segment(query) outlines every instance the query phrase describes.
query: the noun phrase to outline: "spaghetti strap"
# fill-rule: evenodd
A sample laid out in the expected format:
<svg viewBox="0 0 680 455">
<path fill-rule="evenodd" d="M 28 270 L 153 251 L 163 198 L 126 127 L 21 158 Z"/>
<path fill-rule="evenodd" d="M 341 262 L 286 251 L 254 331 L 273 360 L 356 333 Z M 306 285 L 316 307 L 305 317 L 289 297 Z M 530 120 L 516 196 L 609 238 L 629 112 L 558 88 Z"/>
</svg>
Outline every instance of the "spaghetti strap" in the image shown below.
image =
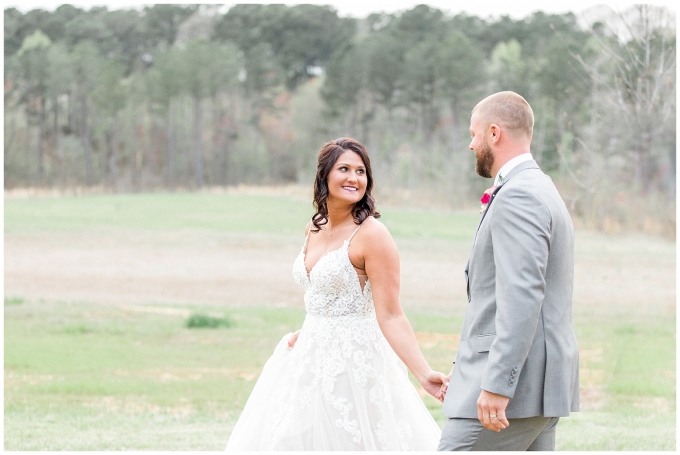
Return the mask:
<svg viewBox="0 0 680 455">
<path fill-rule="evenodd" d="M 354 236 L 361 227 L 363 225 L 363 221 L 355 230 L 347 240 L 348 244 Z"/>
<path fill-rule="evenodd" d="M 306 236 L 305 241 L 302 248 L 303 252 L 305 252 L 306 254 L 306 250 L 308 242 L 309 237 L 311 233 L 311 226 L 312 222 L 311 219 L 308 223 L 307 228 L 308 231 Z"/>
</svg>

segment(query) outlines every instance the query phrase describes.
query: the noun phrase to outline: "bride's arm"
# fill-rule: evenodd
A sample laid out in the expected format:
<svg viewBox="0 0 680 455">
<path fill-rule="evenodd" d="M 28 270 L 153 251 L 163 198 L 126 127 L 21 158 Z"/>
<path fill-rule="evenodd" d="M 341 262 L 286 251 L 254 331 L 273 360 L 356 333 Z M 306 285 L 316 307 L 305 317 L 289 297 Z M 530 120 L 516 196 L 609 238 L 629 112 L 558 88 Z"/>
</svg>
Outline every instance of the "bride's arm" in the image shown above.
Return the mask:
<svg viewBox="0 0 680 455">
<path fill-rule="evenodd" d="M 415 335 L 406 316 L 403 311 L 399 301 L 400 283 L 400 267 L 398 250 L 387 228 L 376 220 L 370 219 L 362 229 L 360 244 L 360 253 L 364 261 L 364 267 L 370 281 L 377 318 L 382 332 L 392 348 L 420 383 L 426 391 L 442 402 L 445 395 L 448 381 L 446 375 L 432 370 L 419 349 Z"/>
</svg>

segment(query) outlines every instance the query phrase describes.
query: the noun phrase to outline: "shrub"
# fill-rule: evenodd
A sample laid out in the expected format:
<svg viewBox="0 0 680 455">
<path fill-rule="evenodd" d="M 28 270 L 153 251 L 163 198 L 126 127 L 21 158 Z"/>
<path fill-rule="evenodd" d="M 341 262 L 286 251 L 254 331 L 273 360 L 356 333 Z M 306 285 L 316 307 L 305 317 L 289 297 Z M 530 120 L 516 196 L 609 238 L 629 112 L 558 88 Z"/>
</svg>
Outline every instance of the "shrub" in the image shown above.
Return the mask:
<svg viewBox="0 0 680 455">
<path fill-rule="evenodd" d="M 221 318 L 209 316 L 204 314 L 193 313 L 189 318 L 186 323 L 186 328 L 208 328 L 229 327 L 232 325 L 232 321 L 226 316 Z"/>
<path fill-rule="evenodd" d="M 20 297 L 9 297 L 5 296 L 4 300 L 4 304 L 7 305 L 18 305 L 24 303 L 24 299 Z"/>
</svg>

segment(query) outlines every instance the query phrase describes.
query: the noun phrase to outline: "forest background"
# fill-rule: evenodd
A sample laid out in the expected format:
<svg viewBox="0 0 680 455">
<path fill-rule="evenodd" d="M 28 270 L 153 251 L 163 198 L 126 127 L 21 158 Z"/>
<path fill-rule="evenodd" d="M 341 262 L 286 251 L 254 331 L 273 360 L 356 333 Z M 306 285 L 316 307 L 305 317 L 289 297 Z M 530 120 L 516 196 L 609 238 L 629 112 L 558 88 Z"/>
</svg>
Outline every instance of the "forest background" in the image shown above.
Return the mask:
<svg viewBox="0 0 680 455">
<path fill-rule="evenodd" d="M 676 44 L 674 15 L 662 6 L 640 5 L 618 12 L 599 6 L 580 15 L 535 13 L 523 19 L 475 17 L 464 13 L 452 16 L 424 4 L 395 14 L 374 13 L 363 19 L 340 17 L 332 7 L 317 5 L 235 5 L 225 12 L 215 5 L 155 5 L 137 9 L 79 8 L 64 4 L 51 11 L 37 9 L 23 13 L 14 8 L 4 9 L 4 181 L 5 189 L 33 187 L 63 191 L 128 192 L 190 191 L 213 186 L 309 184 L 313 181 L 316 154 L 325 141 L 343 135 L 357 138 L 370 149 L 381 202 L 460 209 L 473 207 L 488 183 L 474 174 L 474 157 L 467 147 L 470 109 L 483 97 L 498 90 L 515 90 L 532 104 L 536 118 L 532 154 L 556 183 L 574 218 L 588 227 L 611 232 L 634 230 L 675 238 L 676 147 Z"/>
</svg>

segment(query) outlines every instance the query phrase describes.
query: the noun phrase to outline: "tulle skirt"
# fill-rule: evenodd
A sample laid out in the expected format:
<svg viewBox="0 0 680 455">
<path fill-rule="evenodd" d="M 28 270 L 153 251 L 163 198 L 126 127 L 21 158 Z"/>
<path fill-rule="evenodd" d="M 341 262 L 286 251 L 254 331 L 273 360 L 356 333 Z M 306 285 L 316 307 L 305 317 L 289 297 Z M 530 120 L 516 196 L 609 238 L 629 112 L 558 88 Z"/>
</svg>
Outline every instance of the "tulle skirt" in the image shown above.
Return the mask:
<svg viewBox="0 0 680 455">
<path fill-rule="evenodd" d="M 408 378 L 406 369 L 384 338 L 375 318 L 330 318 L 308 315 L 294 349 L 286 346 L 291 334 L 287 334 L 278 344 L 263 370 L 229 439 L 225 450 L 436 450 L 441 435 L 441 431 Z"/>
</svg>

